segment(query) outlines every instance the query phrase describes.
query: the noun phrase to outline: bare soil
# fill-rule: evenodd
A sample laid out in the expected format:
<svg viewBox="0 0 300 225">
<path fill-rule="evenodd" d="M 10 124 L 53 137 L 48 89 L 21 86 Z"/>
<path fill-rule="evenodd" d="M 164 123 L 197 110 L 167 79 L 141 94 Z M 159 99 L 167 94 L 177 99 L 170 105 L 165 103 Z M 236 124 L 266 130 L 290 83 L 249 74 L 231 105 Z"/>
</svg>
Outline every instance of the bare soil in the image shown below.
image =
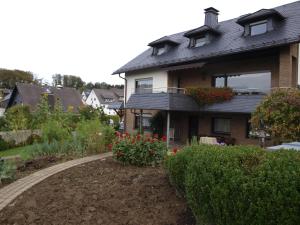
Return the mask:
<svg viewBox="0 0 300 225">
<path fill-rule="evenodd" d="M 188 209 L 185 200 L 177 196 L 174 188 L 169 184 L 168 179 L 163 168 L 123 166 L 110 158 L 106 160 L 99 160 L 68 169 L 47 179 L 24 193 L 20 196 L 12 203 L 0 212 L 0 224 L 12 224 L 19 225 L 23 224 L 52 225 L 83 224 L 92 225 L 96 224 L 107 225 L 194 225 L 195 221 L 191 213 Z"/>
</svg>

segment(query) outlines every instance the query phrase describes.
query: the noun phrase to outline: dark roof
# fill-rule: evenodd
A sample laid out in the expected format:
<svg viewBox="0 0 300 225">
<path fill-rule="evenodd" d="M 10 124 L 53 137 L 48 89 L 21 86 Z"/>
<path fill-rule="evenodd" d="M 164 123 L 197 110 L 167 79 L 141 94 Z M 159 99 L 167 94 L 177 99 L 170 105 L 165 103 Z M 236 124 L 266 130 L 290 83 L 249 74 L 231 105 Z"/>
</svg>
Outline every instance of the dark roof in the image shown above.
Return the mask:
<svg viewBox="0 0 300 225">
<path fill-rule="evenodd" d="M 126 104 L 125 108 L 130 109 L 150 109 L 161 110 L 182 111 L 199 111 L 199 107 L 195 100 L 189 96 L 183 94 L 167 93 L 147 93 L 143 94 L 132 94 Z"/>
<path fill-rule="evenodd" d="M 113 92 L 109 89 L 93 89 L 93 91 L 94 91 L 96 95 L 99 100 L 99 101 L 106 99 L 115 99 L 115 96 Z"/>
<path fill-rule="evenodd" d="M 201 111 L 208 112 L 213 112 L 234 113 L 253 113 L 256 108 L 265 96 L 261 95 L 239 95 L 241 96 L 236 96 L 232 99 L 229 101 L 207 105 L 201 108 Z"/>
<path fill-rule="evenodd" d="M 124 89 L 122 88 L 123 89 L 117 88 L 112 88 L 111 90 L 119 97 L 124 97 Z"/>
<path fill-rule="evenodd" d="M 276 10 L 274 9 L 262 9 L 258 11 L 250 14 L 245 15 L 240 17 L 237 21 L 238 24 L 243 25 L 247 23 L 259 20 L 267 19 L 268 17 L 272 17 L 276 18 L 280 20 L 284 19 L 284 16 Z"/>
<path fill-rule="evenodd" d="M 178 46 L 174 47 L 165 54 L 157 56 L 153 56 L 151 47 L 122 67 L 114 72 L 114 74 L 129 72 L 145 69 L 164 67 L 184 63 L 188 63 L 202 60 L 206 60 L 210 58 L 251 51 L 264 49 L 298 42 L 300 41 L 300 1 L 274 8 L 277 12 L 281 14 L 285 19 L 279 23 L 274 30 L 264 34 L 251 37 L 243 37 L 244 28 L 237 23 L 238 18 L 220 22 L 215 28 L 222 34 L 217 38 L 216 38 L 209 44 L 196 48 L 189 48 L 189 39 L 183 36 L 187 31 L 167 36 L 180 43 Z"/>
<path fill-rule="evenodd" d="M 65 111 L 69 110 L 71 106 L 72 107 L 74 111 L 78 111 L 79 107 L 83 106 L 83 102 L 82 102 L 80 93 L 75 89 L 66 87 L 59 89 L 52 87 L 44 87 L 31 84 L 18 83 L 14 89 L 8 104 L 8 108 L 9 107 L 13 105 L 14 98 L 19 94 L 21 98 L 22 103 L 30 106 L 31 110 L 35 110 L 40 101 L 42 94 L 46 92 L 45 91 L 47 88 L 51 94 L 52 93 L 54 97 L 54 100 L 58 98 L 61 102 L 64 111 Z"/>
<path fill-rule="evenodd" d="M 179 44 L 181 44 L 172 38 L 172 37 L 165 36 L 159 39 L 149 43 L 148 46 L 154 47 L 157 46 L 167 43 L 166 44 L 174 45 L 175 46 Z"/>
<path fill-rule="evenodd" d="M 185 33 L 184 32 L 184 36 L 189 38 L 195 36 L 203 34 L 207 32 L 208 32 L 218 35 L 222 33 L 218 30 L 214 28 L 210 27 L 206 25 L 205 25 L 203 26 L 202 26 L 198 28 L 191 30 Z"/>
<path fill-rule="evenodd" d="M 111 103 L 108 105 L 108 109 L 112 109 L 119 110 L 124 108 L 124 103 L 120 101 L 119 102 L 115 102 Z"/>
<path fill-rule="evenodd" d="M 264 96 L 262 95 L 241 95 L 235 96 L 232 100 L 220 103 L 213 104 L 200 107 L 193 98 L 189 96 L 183 94 L 167 93 L 149 93 L 147 94 L 135 94 L 131 95 L 127 103 L 125 108 L 130 109 L 147 109 L 173 111 L 184 111 L 191 112 L 195 111 L 202 112 L 242 113 L 248 114 L 253 112 L 262 100 Z"/>
</svg>

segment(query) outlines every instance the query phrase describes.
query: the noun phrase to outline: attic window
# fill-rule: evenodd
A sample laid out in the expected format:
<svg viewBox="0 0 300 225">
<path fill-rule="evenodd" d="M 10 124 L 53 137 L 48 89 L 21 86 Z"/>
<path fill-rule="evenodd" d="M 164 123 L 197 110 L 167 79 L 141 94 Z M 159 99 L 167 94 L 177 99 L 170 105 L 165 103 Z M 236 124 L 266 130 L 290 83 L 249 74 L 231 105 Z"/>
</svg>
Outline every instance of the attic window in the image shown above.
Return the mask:
<svg viewBox="0 0 300 225">
<path fill-rule="evenodd" d="M 265 19 L 264 21 L 260 21 L 255 23 L 250 24 L 250 35 L 253 36 L 266 33 L 267 31 L 267 22 Z"/>
<path fill-rule="evenodd" d="M 113 98 L 106 98 L 105 97 L 104 102 L 113 102 Z"/>
<path fill-rule="evenodd" d="M 201 38 L 197 38 L 195 39 L 195 43 L 194 47 L 200 47 L 206 44 L 206 38 L 204 37 L 199 37 Z"/>
<path fill-rule="evenodd" d="M 165 46 L 161 47 L 154 47 L 153 50 L 153 55 L 161 55 L 166 52 L 166 50 Z"/>
</svg>

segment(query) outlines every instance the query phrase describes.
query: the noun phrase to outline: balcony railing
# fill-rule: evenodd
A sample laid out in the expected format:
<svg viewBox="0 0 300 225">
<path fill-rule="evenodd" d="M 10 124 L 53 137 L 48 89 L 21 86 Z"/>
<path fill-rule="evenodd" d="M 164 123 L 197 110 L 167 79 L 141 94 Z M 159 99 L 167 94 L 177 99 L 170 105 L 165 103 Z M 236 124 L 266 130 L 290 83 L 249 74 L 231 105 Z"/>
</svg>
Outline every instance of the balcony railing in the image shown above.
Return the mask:
<svg viewBox="0 0 300 225">
<path fill-rule="evenodd" d="M 168 87 L 161 87 L 157 88 L 137 88 L 132 90 L 132 94 L 137 94 L 154 93 L 179 93 L 184 94 L 186 93 L 186 89 L 184 88 Z"/>
</svg>

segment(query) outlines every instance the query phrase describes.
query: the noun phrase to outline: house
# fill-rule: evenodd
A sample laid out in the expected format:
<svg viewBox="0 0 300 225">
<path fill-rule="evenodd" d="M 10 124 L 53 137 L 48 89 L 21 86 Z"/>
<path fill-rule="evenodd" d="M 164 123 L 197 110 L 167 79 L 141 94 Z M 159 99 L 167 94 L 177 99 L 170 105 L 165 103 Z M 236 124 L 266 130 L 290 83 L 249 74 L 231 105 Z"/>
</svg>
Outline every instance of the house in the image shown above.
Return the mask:
<svg viewBox="0 0 300 225">
<path fill-rule="evenodd" d="M 3 116 L 4 116 L 5 111 L 9 100 L 11 95 L 11 91 L 7 89 L 3 90 L 2 89 L 2 93 L 3 93 L 1 98 L 0 99 L 0 117 Z"/>
<path fill-rule="evenodd" d="M 93 89 L 86 100 L 86 105 L 90 105 L 94 108 L 96 108 L 103 107 L 104 113 L 108 115 L 117 115 L 116 110 L 120 110 L 121 104 L 124 99 L 124 89 L 110 88 L 112 89 Z"/>
<path fill-rule="evenodd" d="M 91 92 L 91 90 L 84 90 L 84 92 L 83 90 L 81 94 L 82 98 L 82 101 L 85 102 L 86 102 L 86 101 L 88 97 Z"/>
<path fill-rule="evenodd" d="M 194 136 L 215 136 L 234 139 L 235 144 L 257 144 L 258 140 L 249 138 L 250 134 L 249 117 L 263 98 L 272 88 L 296 87 L 298 82 L 300 27 L 300 1 L 292 3 L 271 9 L 262 9 L 230 20 L 219 22 L 218 17 L 219 11 L 212 7 L 205 9 L 205 22 L 197 28 L 163 37 L 148 44 L 149 48 L 112 74 L 125 74 L 125 110 L 125 131 L 130 132 L 137 131 L 141 125 L 145 131 L 150 128 L 150 119 L 160 111 L 164 119 L 161 126 L 169 141 L 170 137 L 178 142 L 185 143 Z M 232 87 L 236 94 L 230 101 L 200 106 L 189 96 L 185 94 L 187 87 Z"/>
<path fill-rule="evenodd" d="M 43 94 L 47 94 L 50 107 L 54 107 L 56 101 L 59 100 L 62 105 L 64 111 L 69 111 L 78 112 L 78 109 L 83 106 L 83 102 L 82 102 L 80 93 L 76 89 L 72 88 L 65 87 L 59 88 L 44 86 L 40 86 L 32 84 L 18 83 L 13 90 L 10 98 L 7 105 L 7 108 L 20 104 L 27 105 L 29 106 L 31 111 L 35 110 L 40 102 Z"/>
</svg>

